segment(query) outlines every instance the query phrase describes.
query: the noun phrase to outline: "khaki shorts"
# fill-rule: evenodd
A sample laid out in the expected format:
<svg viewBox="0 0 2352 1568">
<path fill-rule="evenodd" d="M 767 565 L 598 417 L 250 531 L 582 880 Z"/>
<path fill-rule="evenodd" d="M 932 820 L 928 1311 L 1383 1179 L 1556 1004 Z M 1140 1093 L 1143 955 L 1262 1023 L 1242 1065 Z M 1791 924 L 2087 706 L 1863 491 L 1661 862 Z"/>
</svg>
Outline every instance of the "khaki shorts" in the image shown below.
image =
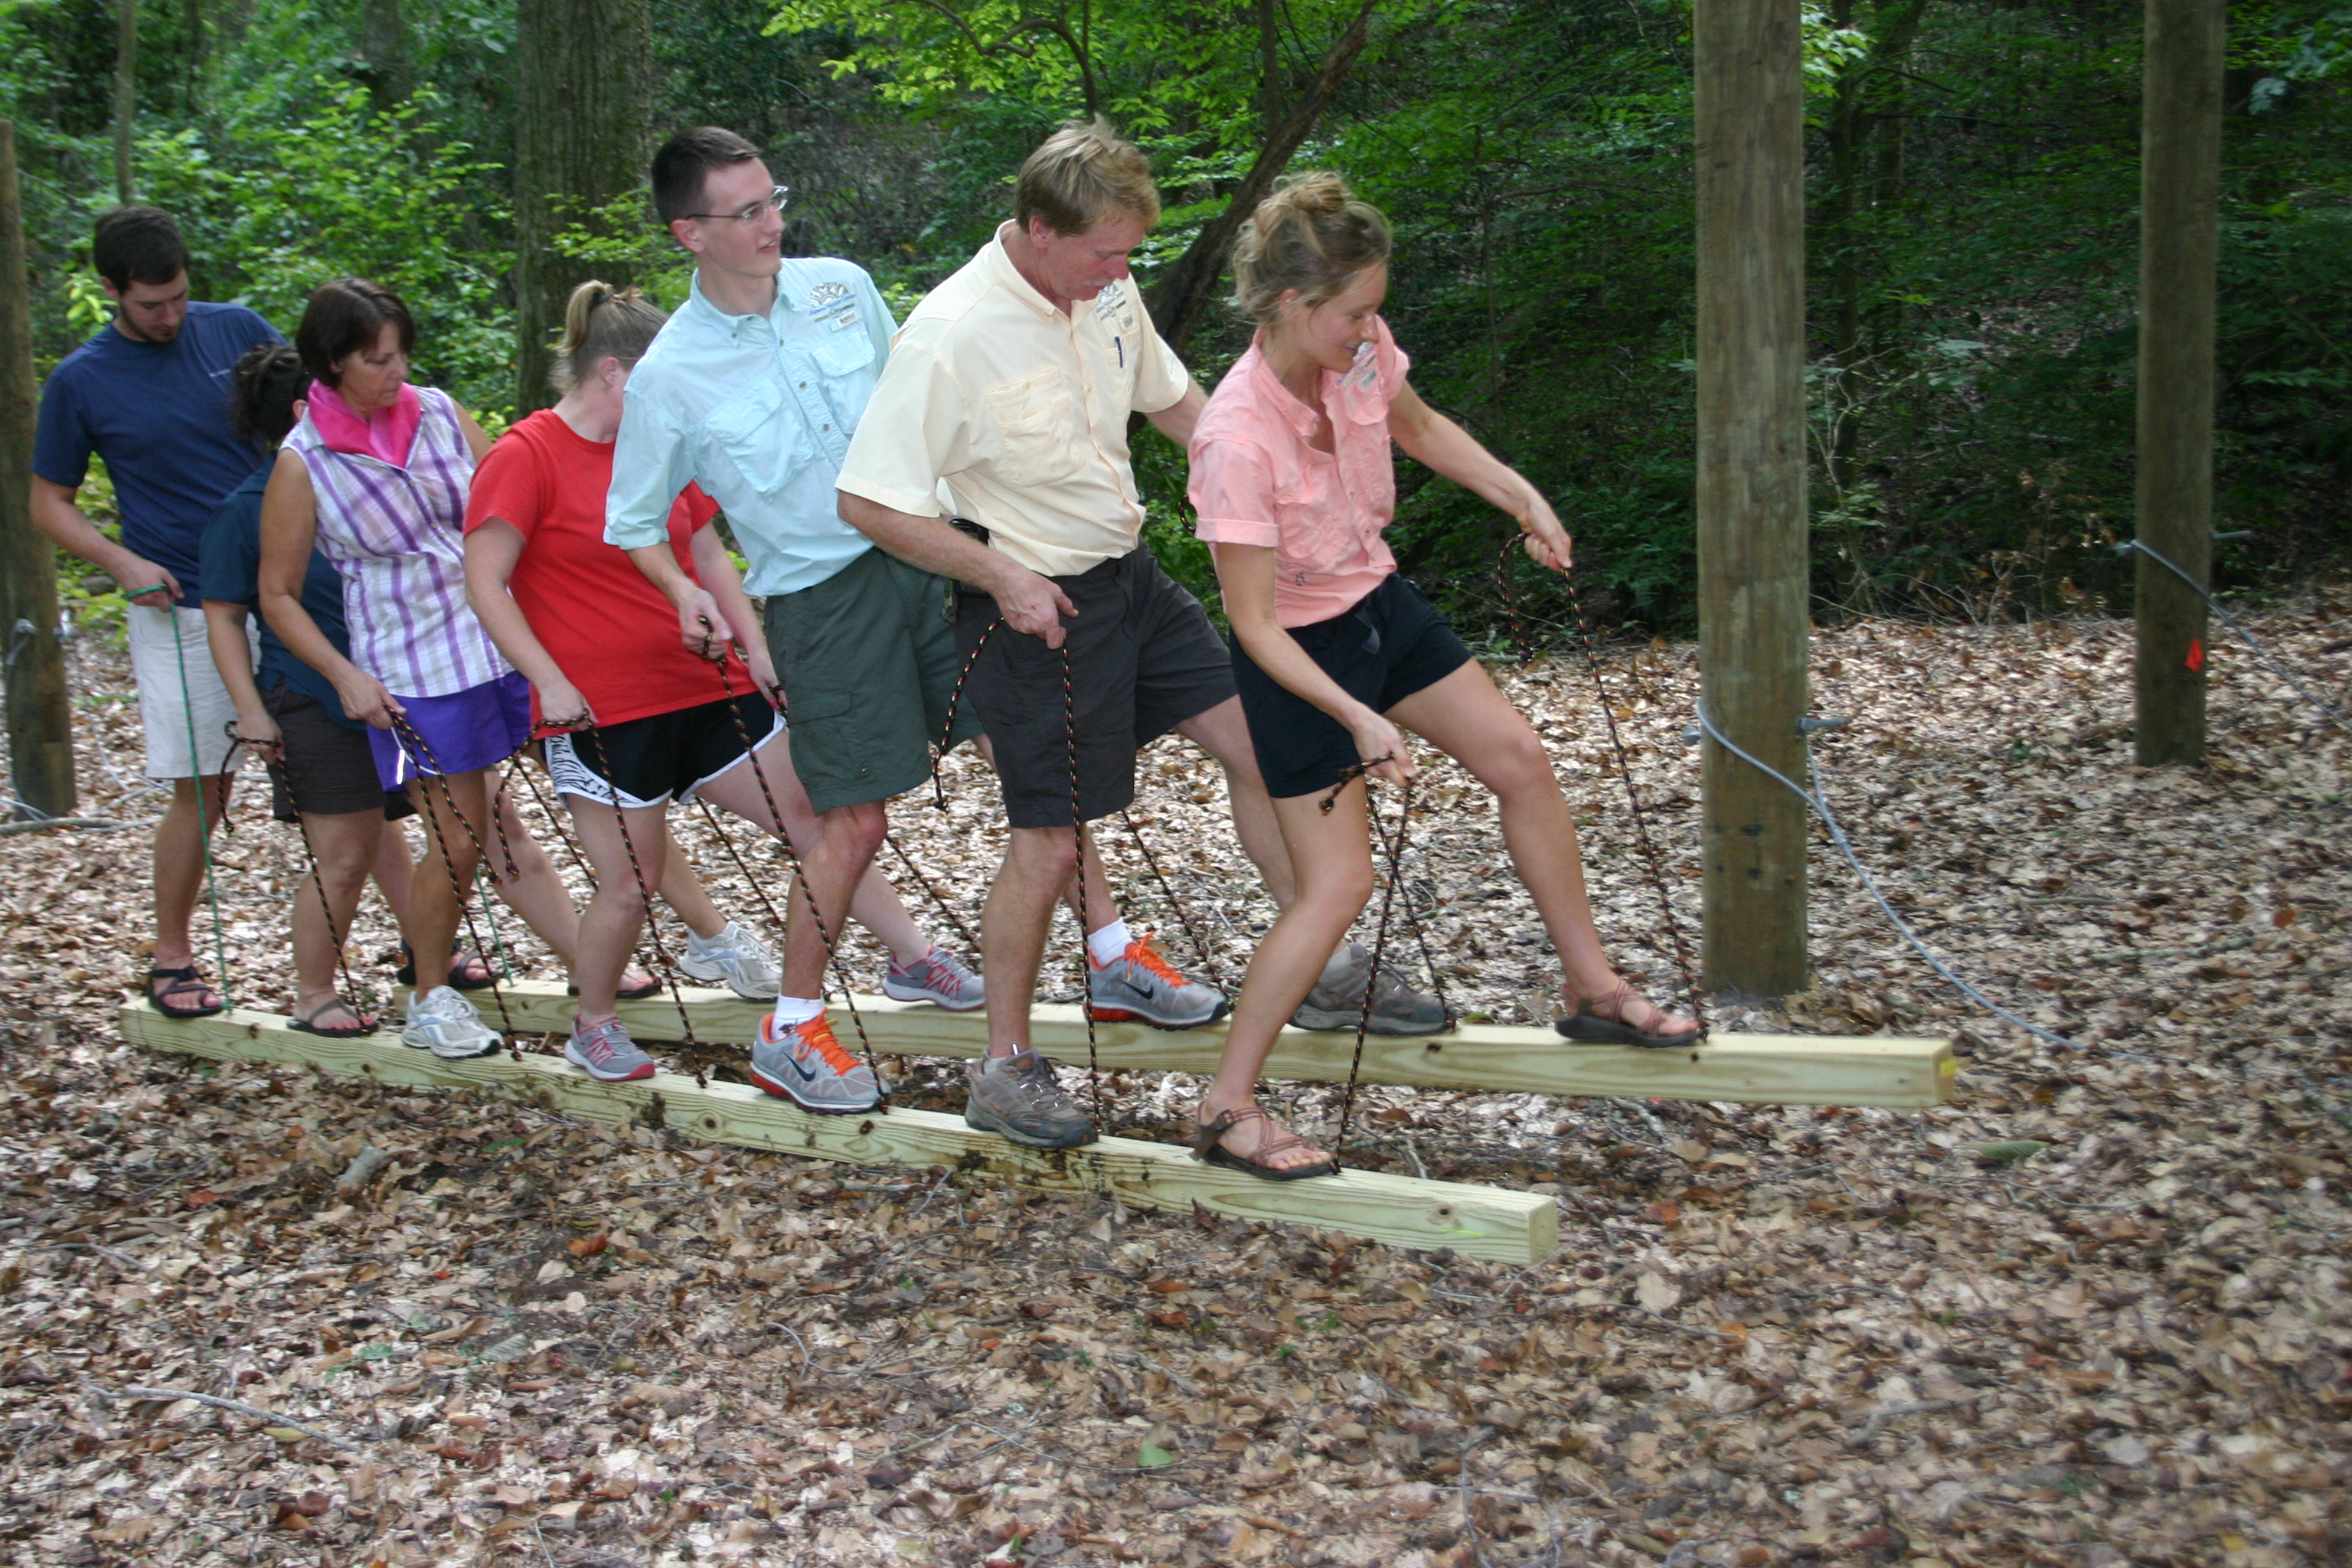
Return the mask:
<svg viewBox="0 0 2352 1568">
<path fill-rule="evenodd" d="M 887 799 L 917 787 L 930 774 L 933 749 L 948 728 L 950 697 L 961 673 L 953 622 L 954 585 L 950 580 L 907 564 L 877 548 L 866 551 L 821 584 L 766 599 L 763 630 L 784 688 L 793 766 L 816 812 Z M 968 702 L 959 707 L 949 745 L 980 733 L 982 721 Z"/>
<path fill-rule="evenodd" d="M 236 710 L 211 657 L 203 611 L 176 606 L 167 611 L 132 605 L 128 610 L 128 641 L 144 732 L 146 777 L 160 780 L 208 776 L 232 771 L 226 727 L 234 723 Z M 258 661 L 258 632 L 248 617 L 247 633 L 253 660 Z"/>
</svg>

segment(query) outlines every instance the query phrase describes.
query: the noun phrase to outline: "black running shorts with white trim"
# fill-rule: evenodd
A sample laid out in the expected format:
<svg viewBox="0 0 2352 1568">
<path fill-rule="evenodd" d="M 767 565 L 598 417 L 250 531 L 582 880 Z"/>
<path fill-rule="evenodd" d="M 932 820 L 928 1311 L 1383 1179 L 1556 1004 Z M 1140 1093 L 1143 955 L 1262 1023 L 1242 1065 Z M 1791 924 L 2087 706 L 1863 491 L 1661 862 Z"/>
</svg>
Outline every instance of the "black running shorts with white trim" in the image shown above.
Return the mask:
<svg viewBox="0 0 2352 1568">
<path fill-rule="evenodd" d="M 741 740 L 746 732 L 759 743 L 783 728 L 783 720 L 759 693 L 749 694 L 599 728 L 594 733 L 558 732 L 544 739 L 548 773 L 560 792 L 624 807 L 652 807 L 692 799 L 697 790 L 741 763 L 747 754 Z"/>
</svg>

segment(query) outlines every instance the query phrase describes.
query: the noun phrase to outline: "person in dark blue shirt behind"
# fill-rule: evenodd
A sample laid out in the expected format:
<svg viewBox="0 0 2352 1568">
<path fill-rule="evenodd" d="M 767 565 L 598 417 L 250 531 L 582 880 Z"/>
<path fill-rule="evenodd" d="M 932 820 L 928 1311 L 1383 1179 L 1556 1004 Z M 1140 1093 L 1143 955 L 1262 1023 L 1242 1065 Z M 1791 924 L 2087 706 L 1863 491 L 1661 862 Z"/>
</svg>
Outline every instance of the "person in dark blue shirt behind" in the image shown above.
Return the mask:
<svg viewBox="0 0 2352 1568">
<path fill-rule="evenodd" d="M 199 536 L 222 500 L 263 462 L 263 450 L 232 432 L 227 416 L 230 371 L 248 348 L 284 341 L 264 319 L 242 306 L 190 301 L 184 243 L 170 216 L 153 207 L 126 206 L 101 215 L 94 229 L 93 259 L 117 318 L 58 364 L 43 389 L 32 463 L 31 508 L 34 525 L 55 544 L 114 576 L 131 601 L 128 633 L 145 739 L 147 777 L 171 783 L 173 795 L 154 838 L 155 942 L 146 992 L 152 1004 L 171 1016 L 194 1017 L 221 1011 L 224 998 L 197 971 L 189 931 L 202 877 L 204 834 L 226 805 L 232 754 L 226 731 L 236 711 L 209 655 L 196 592 Z M 103 459 L 116 492 L 121 540 L 109 539 L 75 504 L 92 454 Z"/>
<path fill-rule="evenodd" d="M 265 623 L 260 628 L 258 666 L 249 655 L 251 609 L 258 600 L 259 520 L 269 468 L 264 466 L 240 483 L 216 510 L 201 539 L 199 588 L 214 661 L 237 709 L 237 735 L 270 766 L 276 819 L 299 825 L 315 865 L 315 876 L 297 892 L 291 914 L 296 988 L 290 1027 L 335 1038 L 368 1034 L 375 1023 L 336 992 L 336 966 L 371 870 L 396 917 L 404 917 L 412 868 L 404 833 L 394 824 L 413 811 L 405 793 L 383 790 L 362 722 L 347 718 L 331 681 L 293 655 Z M 235 366 L 231 422 L 236 434 L 274 447 L 298 422 L 310 378 L 292 348 L 278 344 L 250 350 Z M 314 550 L 301 595 L 304 606 L 338 650 L 347 652 L 341 573 Z"/>
</svg>

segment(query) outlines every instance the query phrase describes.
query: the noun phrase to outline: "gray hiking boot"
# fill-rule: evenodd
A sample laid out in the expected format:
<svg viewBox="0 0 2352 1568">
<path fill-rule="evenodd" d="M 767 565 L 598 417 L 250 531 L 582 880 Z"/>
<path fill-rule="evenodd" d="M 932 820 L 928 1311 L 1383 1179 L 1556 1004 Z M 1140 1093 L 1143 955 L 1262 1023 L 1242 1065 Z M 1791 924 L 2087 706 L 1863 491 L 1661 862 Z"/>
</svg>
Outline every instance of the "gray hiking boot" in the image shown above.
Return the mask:
<svg viewBox="0 0 2352 1568">
<path fill-rule="evenodd" d="M 1328 965 L 1291 1020 L 1292 1026 L 1309 1031 L 1353 1031 L 1361 1016 L 1366 983 L 1370 978 L 1371 954 L 1361 943 L 1350 942 Z M 1449 1026 L 1444 1010 L 1435 996 L 1414 991 L 1393 967 L 1383 963 L 1375 981 L 1368 1033 L 1390 1036 L 1423 1036 L 1442 1033 Z"/>
<path fill-rule="evenodd" d="M 1231 1004 L 1223 994 L 1210 985 L 1190 979 L 1173 967 L 1149 940 L 1130 940 L 1122 956 L 1108 964 L 1097 964 L 1088 956 L 1088 1006 L 1096 1021 L 1141 1021 L 1158 1028 L 1172 1030 L 1194 1028 L 1213 1022 L 1228 1012 Z"/>
<path fill-rule="evenodd" d="M 981 1058 L 966 1064 L 970 1092 L 965 1113 L 966 1123 L 976 1130 L 995 1132 L 1013 1142 L 1035 1148 L 1069 1148 L 1092 1142 L 1097 1136 L 1091 1119 L 1060 1086 L 1052 1065 L 1026 1047 L 1007 1058 Z"/>
</svg>

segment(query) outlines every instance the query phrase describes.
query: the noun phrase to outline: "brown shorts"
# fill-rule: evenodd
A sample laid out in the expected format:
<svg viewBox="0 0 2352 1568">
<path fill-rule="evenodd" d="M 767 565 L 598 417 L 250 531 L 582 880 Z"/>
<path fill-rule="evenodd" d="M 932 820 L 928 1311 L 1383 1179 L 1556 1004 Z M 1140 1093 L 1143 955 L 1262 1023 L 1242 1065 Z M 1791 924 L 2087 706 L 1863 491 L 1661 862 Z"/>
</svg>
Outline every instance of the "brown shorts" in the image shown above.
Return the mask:
<svg viewBox="0 0 2352 1568">
<path fill-rule="evenodd" d="M 1148 548 L 1139 547 L 1078 575 L 1052 578 L 1080 612 L 1065 621 L 1065 650 L 1048 649 L 1043 640 L 1003 626 L 992 597 L 968 592 L 959 601 L 958 640 L 967 658 L 979 647 L 962 699 L 977 710 L 992 742 L 1010 825 L 1017 828 L 1068 826 L 1076 820 L 1089 821 L 1126 808 L 1134 800 L 1136 752 L 1153 740 L 1236 694 L 1231 658 L 1197 599 L 1161 571 Z"/>
<path fill-rule="evenodd" d="M 331 816 L 381 810 L 386 820 L 396 820 L 414 814 L 405 791 L 387 791 L 382 786 L 365 730 L 350 729 L 330 718 L 318 701 L 290 686 L 279 685 L 262 689 L 263 705 L 279 726 L 285 763 L 270 768 L 273 817 L 279 822 L 298 822 L 299 815 Z"/>
</svg>

